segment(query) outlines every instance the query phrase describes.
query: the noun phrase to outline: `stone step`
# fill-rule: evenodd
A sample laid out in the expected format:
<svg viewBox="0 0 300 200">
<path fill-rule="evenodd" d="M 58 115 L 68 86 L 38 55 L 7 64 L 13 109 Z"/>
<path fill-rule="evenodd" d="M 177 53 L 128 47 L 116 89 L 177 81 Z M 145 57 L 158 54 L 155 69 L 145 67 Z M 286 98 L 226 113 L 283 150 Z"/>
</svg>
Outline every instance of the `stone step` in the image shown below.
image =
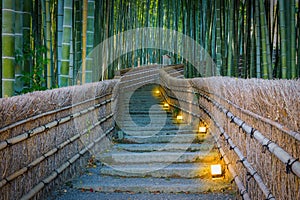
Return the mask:
<svg viewBox="0 0 300 200">
<path fill-rule="evenodd" d="M 135 116 L 131 116 L 130 118 L 126 117 L 128 118 L 123 118 L 123 121 L 121 121 L 125 124 L 129 122 L 129 123 L 131 122 L 135 122 L 137 124 L 144 124 L 146 125 L 150 123 L 151 122 L 154 124 L 152 125 L 161 124 L 166 124 L 173 125 L 174 127 L 173 120 L 170 119 L 165 117 L 165 118 L 162 117 L 158 118 L 154 118 L 152 115 L 152 120 L 150 117 L 146 118 L 142 118 Z"/>
<path fill-rule="evenodd" d="M 152 94 L 150 93 L 139 94 L 135 93 L 137 94 L 129 94 L 125 96 L 120 96 L 120 98 L 119 99 L 124 101 L 125 99 L 128 103 L 128 101 L 134 101 L 139 102 L 147 100 L 145 101 L 149 102 L 151 101 L 153 102 L 157 102 L 162 101 L 165 99 L 161 96 L 152 96 Z"/>
<path fill-rule="evenodd" d="M 120 108 L 119 107 L 118 111 L 120 114 L 120 116 L 131 116 L 132 114 L 137 115 L 141 117 L 149 117 L 149 114 L 153 115 L 157 117 L 160 117 L 160 115 L 166 115 L 171 118 L 173 117 L 172 113 L 168 112 L 165 111 L 165 110 L 158 108 L 160 109 L 152 108 L 141 109 L 143 108 L 136 109 Z"/>
<path fill-rule="evenodd" d="M 155 122 L 145 123 L 147 122 L 142 123 L 137 121 L 131 120 L 133 121 L 128 121 L 127 123 L 123 121 L 117 121 L 118 127 L 119 125 L 120 129 L 124 130 L 124 132 L 129 131 L 131 132 L 152 131 L 156 133 L 158 132 L 156 131 L 171 131 L 172 133 L 176 133 L 176 131 L 180 129 L 180 126 L 177 126 L 173 124 L 170 122 Z"/>
<path fill-rule="evenodd" d="M 161 105 L 164 100 L 163 98 L 159 98 L 147 97 L 138 97 L 138 99 L 133 98 L 127 99 L 127 103 L 128 101 L 129 105 L 135 103 L 137 103 L 147 105 L 157 104 Z M 125 100 L 124 98 L 123 100 Z"/>
<path fill-rule="evenodd" d="M 133 152 L 143 152 L 162 151 L 188 151 L 192 152 L 199 151 L 208 151 L 215 148 L 214 147 L 212 144 L 205 143 L 201 144 L 189 144 L 171 143 L 167 144 L 157 143 L 155 144 L 115 144 L 113 148 L 116 150 L 121 150 Z"/>
<path fill-rule="evenodd" d="M 148 114 L 150 112 L 154 112 L 154 113 L 158 111 L 161 111 L 158 113 L 165 113 L 167 112 L 163 110 L 161 105 L 148 105 L 150 106 L 144 105 L 142 105 L 138 107 L 136 106 L 128 106 L 120 107 L 119 110 L 124 111 L 136 112 L 139 113 L 136 111 L 146 112 L 147 110 Z"/>
<path fill-rule="evenodd" d="M 133 122 L 137 124 L 143 124 L 148 125 L 146 124 L 152 123 L 153 125 L 160 124 L 167 124 L 175 126 L 173 122 L 174 121 L 170 119 L 165 117 L 164 119 L 163 117 L 157 118 L 153 116 L 146 118 L 142 118 L 132 115 L 134 116 L 123 118 L 122 118 L 122 122 L 125 124 L 127 123 L 131 123 Z M 121 118 L 117 118 L 117 119 L 121 119 Z"/>
<path fill-rule="evenodd" d="M 128 114 L 131 115 L 148 115 L 148 117 L 151 112 L 151 116 L 153 114 L 158 114 L 162 115 L 161 114 L 165 115 L 166 113 L 166 111 L 159 109 L 156 110 L 152 109 L 150 110 L 152 111 L 147 110 L 143 110 L 137 109 L 135 110 L 128 110 L 128 111 L 127 115 L 126 113 L 122 113 L 121 115 L 122 117 L 124 116 L 128 116 Z M 122 111 L 121 109 L 120 111 Z"/>
<path fill-rule="evenodd" d="M 139 88 L 133 93 L 130 92 L 126 93 L 122 89 L 119 97 L 118 112 L 116 120 L 117 126 L 124 132 L 118 144 L 105 148 L 105 152 L 95 153 L 97 161 L 94 168 L 86 168 L 82 175 L 71 182 L 73 189 L 86 190 L 104 193 L 115 192 L 140 193 L 193 193 L 195 194 L 213 192 L 221 192 L 232 189 L 230 182 L 231 178 L 227 176 L 213 181 L 210 172 L 210 165 L 220 161 L 220 155 L 214 144 L 211 135 L 198 134 L 194 127 L 184 124 L 176 124 L 171 112 L 163 110 L 162 103 L 164 100 L 161 95 L 157 95 L 153 92 L 158 86 L 152 84 Z"/>
<path fill-rule="evenodd" d="M 164 126 L 163 128 L 158 127 L 154 127 L 157 128 L 155 131 L 153 127 L 146 128 L 142 127 L 123 127 L 122 125 L 122 133 L 123 131 L 124 135 L 137 136 L 142 136 L 146 137 L 153 136 L 169 135 L 184 134 L 189 134 L 194 132 L 190 130 L 180 129 L 177 127 L 168 127 Z M 148 129 L 150 130 L 147 130 Z"/>
<path fill-rule="evenodd" d="M 158 95 L 154 93 L 151 91 L 145 91 L 147 92 L 139 93 L 129 93 L 126 95 L 124 95 L 120 96 L 120 99 L 125 100 L 134 100 L 132 101 L 136 100 L 136 101 L 148 99 L 153 100 L 163 100 L 163 97 L 160 95 Z"/>
<path fill-rule="evenodd" d="M 137 120 L 136 122 L 135 119 L 125 121 L 124 119 L 117 118 L 116 120 L 119 125 L 123 125 L 119 127 L 126 128 L 126 130 L 137 131 L 141 131 L 146 130 L 144 131 L 158 130 L 158 126 L 159 128 L 159 130 L 176 130 L 180 129 L 185 128 L 185 130 L 191 130 L 187 127 L 179 124 L 173 124 L 167 121 L 148 121 L 151 123 L 147 124 L 144 124 L 142 127 Z M 167 124 L 164 123 L 169 123 Z"/>
<path fill-rule="evenodd" d="M 224 190 L 232 190 L 232 186 L 230 182 L 226 182 L 221 180 L 195 179 L 187 179 L 171 178 L 173 179 L 165 178 L 167 179 L 159 178 L 131 178 L 119 177 L 103 176 L 95 174 L 90 175 L 85 175 L 80 177 L 71 182 L 73 188 L 81 190 L 93 191 L 97 192 L 106 193 L 120 192 L 135 193 L 175 193 L 198 194 L 210 192 L 221 192 Z"/>
<path fill-rule="evenodd" d="M 163 111 L 162 110 L 159 112 L 156 111 L 152 113 L 151 111 L 149 114 L 149 111 L 146 112 L 146 110 L 140 113 L 135 111 L 133 112 L 136 114 L 131 114 L 132 111 L 130 111 L 127 113 L 119 113 L 121 114 L 117 117 L 121 118 L 121 117 L 125 119 L 128 118 L 130 119 L 131 117 L 142 118 L 140 119 L 146 118 L 146 119 L 150 118 L 150 114 L 151 114 L 151 116 L 159 119 L 161 118 L 165 118 L 166 115 L 169 119 L 167 120 L 171 120 L 173 119 L 173 115 L 171 113 Z M 163 114 L 164 116 L 161 115 Z"/>
<path fill-rule="evenodd" d="M 167 178 L 194 178 L 209 179 L 211 175 L 210 174 L 210 165 L 208 164 L 199 163 L 193 164 L 195 163 L 172 164 L 168 165 L 168 163 L 164 164 L 160 163 L 151 163 L 147 164 L 115 165 L 108 165 L 100 169 L 100 173 L 103 175 L 117 176 L 126 177 L 144 177 Z"/>
<path fill-rule="evenodd" d="M 125 136 L 124 138 L 124 142 L 127 143 L 200 143 L 204 141 L 207 136 L 206 135 L 188 134 L 179 134 L 175 135 L 162 135 L 146 136 Z"/>
<path fill-rule="evenodd" d="M 211 151 L 211 149 L 206 150 L 208 151 L 186 152 L 185 150 L 174 152 L 161 151 L 145 152 L 132 152 L 116 150 L 96 156 L 103 162 L 111 164 L 121 164 L 144 163 L 188 163 L 197 162 L 208 163 L 213 162 L 220 157 L 217 151 Z"/>
<path fill-rule="evenodd" d="M 132 123 L 125 123 L 122 121 L 118 119 L 117 120 L 117 124 L 121 130 L 122 129 L 125 133 L 126 131 L 135 132 L 141 132 L 148 131 L 146 132 L 152 131 L 156 133 L 158 132 L 156 131 L 168 131 L 173 134 L 174 134 L 178 133 L 182 131 L 183 132 L 189 131 L 190 133 L 194 132 L 192 128 L 183 124 L 167 124 L 169 125 L 162 124 L 158 124 L 152 123 L 146 126 L 141 126 L 137 124 L 132 121 Z"/>
<path fill-rule="evenodd" d="M 157 102 L 165 100 L 162 97 L 158 96 L 151 96 L 151 94 L 147 93 L 146 93 L 144 94 L 133 95 L 129 97 L 129 96 L 125 98 L 122 99 L 124 100 L 128 100 L 136 102 L 147 102 L 145 103 L 153 102 Z"/>
<path fill-rule="evenodd" d="M 131 93 L 128 93 L 124 94 L 123 92 L 122 96 L 126 96 L 135 95 L 140 94 L 138 95 L 150 96 L 154 95 L 156 96 L 160 96 L 160 92 L 158 95 L 157 90 L 157 88 L 143 88 L 143 90 L 140 90 L 138 89 L 134 91 L 131 91 Z"/>
</svg>

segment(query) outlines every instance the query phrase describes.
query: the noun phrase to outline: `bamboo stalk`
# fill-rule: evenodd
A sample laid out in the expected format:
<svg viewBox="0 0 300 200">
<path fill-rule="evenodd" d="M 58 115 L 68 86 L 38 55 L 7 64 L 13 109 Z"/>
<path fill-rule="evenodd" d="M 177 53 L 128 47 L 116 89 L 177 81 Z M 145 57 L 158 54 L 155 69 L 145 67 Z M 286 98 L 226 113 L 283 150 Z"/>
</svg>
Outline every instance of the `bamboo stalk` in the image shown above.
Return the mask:
<svg viewBox="0 0 300 200">
<path fill-rule="evenodd" d="M 53 52 L 52 45 L 51 22 L 51 17 L 50 4 L 50 0 L 45 0 L 45 16 L 46 14 L 45 21 L 46 21 L 45 25 L 46 29 L 45 34 L 46 40 L 47 54 L 46 52 L 47 58 L 47 88 L 51 88 L 53 85 Z"/>
<path fill-rule="evenodd" d="M 22 51 L 23 43 L 23 0 L 20 0 L 15 2 L 15 51 L 19 53 L 23 52 Z M 23 76 L 22 72 L 24 67 L 23 63 L 17 63 L 15 67 L 15 89 L 17 92 L 21 92 L 23 88 L 23 83 L 20 78 Z"/>
<path fill-rule="evenodd" d="M 86 82 L 86 59 L 87 51 L 86 53 L 87 41 L 87 24 L 88 0 L 83 0 L 83 9 L 82 16 L 83 14 L 82 21 L 82 71 L 82 84 L 85 84 Z"/>
<path fill-rule="evenodd" d="M 292 0 L 290 3 L 289 7 L 290 15 L 290 46 L 291 60 L 290 67 L 291 73 L 290 71 L 291 76 L 289 78 L 293 79 L 297 78 L 296 67 L 296 30 L 295 11 L 296 5 L 295 0 Z M 299 1 L 298 3 L 298 10 L 299 8 Z"/>
<path fill-rule="evenodd" d="M 69 74 L 70 59 L 71 37 L 72 25 L 73 27 L 72 19 L 73 1 L 71 0 L 64 0 L 64 6 L 63 25 L 62 44 L 62 51 L 61 64 L 59 78 L 59 86 L 68 86 L 70 77 Z"/>
<path fill-rule="evenodd" d="M 27 50 L 26 49 L 26 48 L 30 48 L 31 44 L 31 38 L 30 40 L 31 34 L 31 27 L 30 29 L 31 24 L 31 20 L 32 16 L 31 17 L 32 7 L 32 2 L 30 1 L 23 0 L 23 51 Z M 25 72 L 30 73 L 31 71 L 31 58 L 28 58 L 30 59 L 24 61 L 24 68 L 23 68 Z M 28 87 L 28 85 L 24 85 L 24 87 Z"/>
<path fill-rule="evenodd" d="M 61 73 L 62 57 L 62 52 L 63 34 L 63 27 L 64 11 L 63 6 L 64 2 L 62 1 L 58 1 L 57 10 L 57 45 L 57 59 L 58 77 L 58 86 L 61 85 L 61 81 L 59 77 Z"/>
<path fill-rule="evenodd" d="M 280 32 L 280 43 L 281 61 L 282 77 L 280 78 L 287 78 L 287 57 L 286 52 L 287 54 L 286 39 L 286 32 L 285 15 L 285 5 L 284 7 L 285 1 L 283 0 L 279 0 L 279 8 Z"/>
<path fill-rule="evenodd" d="M 261 27 L 259 26 L 260 22 L 259 11 L 259 1 L 257 0 L 255 2 L 255 21 L 256 27 L 255 25 L 255 30 L 256 52 L 256 78 L 261 78 L 261 52 L 260 54 L 261 48 L 259 47 L 261 47 L 260 43 L 261 37 L 260 31 Z"/>
<path fill-rule="evenodd" d="M 217 0 L 218 1 L 215 1 L 216 22 L 216 54 L 217 66 L 217 70 L 216 74 L 217 76 L 221 75 L 222 61 L 222 53 L 221 32 L 221 2 Z"/>
<path fill-rule="evenodd" d="M 3 0 L 2 5 L 2 40 L 2 93 L 2 97 L 6 97 L 13 96 L 15 91 L 14 85 L 15 83 L 15 55 L 14 57 L 15 51 L 15 0 Z"/>
<path fill-rule="evenodd" d="M 218 148 L 224 160 L 226 165 L 227 165 L 229 171 L 234 178 L 234 180 L 239 189 L 239 191 L 242 196 L 243 200 L 250 200 L 249 194 L 240 178 L 234 169 L 233 166 L 223 150 L 220 144 L 217 140 L 214 134 L 214 138 L 216 142 Z"/>
<path fill-rule="evenodd" d="M 270 140 L 257 130 L 253 133 L 253 128 L 245 123 L 240 119 L 236 117 L 229 112 L 228 112 L 226 117 L 233 118 L 234 122 L 239 126 L 248 134 L 256 139 L 262 146 L 266 146 L 268 151 L 272 153 L 274 155 L 285 164 L 288 165 L 291 163 L 293 163 L 290 167 L 292 171 L 296 176 L 300 177 L 300 162 L 295 158 L 288 153 L 274 142 Z"/>
<path fill-rule="evenodd" d="M 92 56 L 89 56 L 89 55 L 92 51 L 94 47 L 94 33 L 95 15 L 95 0 L 88 0 L 87 5 L 87 12 L 86 31 L 86 74 L 86 82 L 100 81 L 98 80 L 94 80 L 92 79 L 93 73 L 93 60 Z M 85 26 L 83 29 L 84 30 Z"/>
<path fill-rule="evenodd" d="M 20 200 L 28 200 L 34 197 L 38 192 L 44 188 L 45 184 L 42 182 L 40 182 L 40 183 L 30 190 L 27 194 L 23 196 Z"/>
<path fill-rule="evenodd" d="M 262 78 L 267 79 L 271 79 L 272 77 L 271 55 L 270 50 L 269 36 L 268 29 L 266 19 L 264 1 L 258 0 L 256 0 L 256 3 L 259 3 L 260 14 L 261 32 L 261 38 L 262 56 L 262 61 L 263 61 L 262 65 L 262 69 L 263 75 L 262 73 Z"/>
</svg>

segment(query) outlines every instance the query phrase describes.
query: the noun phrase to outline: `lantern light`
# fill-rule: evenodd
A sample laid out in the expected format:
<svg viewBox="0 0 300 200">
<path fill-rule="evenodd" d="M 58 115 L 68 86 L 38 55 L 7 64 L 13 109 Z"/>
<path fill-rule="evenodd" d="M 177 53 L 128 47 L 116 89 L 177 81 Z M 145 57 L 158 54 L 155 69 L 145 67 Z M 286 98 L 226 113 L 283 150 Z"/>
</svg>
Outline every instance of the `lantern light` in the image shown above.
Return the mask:
<svg viewBox="0 0 300 200">
<path fill-rule="evenodd" d="M 177 115 L 177 120 L 183 120 L 183 116 L 181 115 Z"/>
<path fill-rule="evenodd" d="M 163 108 L 164 109 L 169 109 L 169 104 L 168 103 L 164 103 Z"/>
<path fill-rule="evenodd" d="M 221 164 L 213 164 L 215 165 L 211 165 L 211 174 L 213 178 L 219 177 L 222 176 L 222 169 Z"/>
<path fill-rule="evenodd" d="M 199 133 L 206 133 L 206 126 L 202 125 L 203 126 L 199 126 Z"/>
</svg>

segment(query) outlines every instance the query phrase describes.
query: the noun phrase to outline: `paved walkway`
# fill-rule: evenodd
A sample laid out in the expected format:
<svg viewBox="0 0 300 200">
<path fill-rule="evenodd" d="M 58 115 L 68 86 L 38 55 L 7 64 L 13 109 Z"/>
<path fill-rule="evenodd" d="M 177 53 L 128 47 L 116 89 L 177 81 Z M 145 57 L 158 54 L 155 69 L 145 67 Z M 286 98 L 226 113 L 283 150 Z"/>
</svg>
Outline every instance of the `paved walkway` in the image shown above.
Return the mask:
<svg viewBox="0 0 300 200">
<path fill-rule="evenodd" d="M 139 192 L 137 193 L 132 191 L 122 192 L 117 190 L 109 192 L 99 192 L 95 191 L 93 186 L 98 185 L 102 183 L 102 186 L 107 184 L 108 188 L 115 184 L 115 187 L 119 187 L 118 183 L 127 181 L 126 182 L 127 185 L 141 185 L 141 178 L 130 178 L 118 177 L 102 176 L 99 172 L 101 167 L 98 163 L 96 168 L 89 168 L 81 175 L 76 177 L 68 182 L 60 188 L 50 194 L 47 200 L 83 200 L 87 199 L 92 200 L 201 200 L 199 199 L 208 200 L 234 200 L 236 190 L 231 189 L 227 187 L 228 190 L 221 192 L 220 191 L 216 192 L 202 194 L 200 193 L 193 194 L 189 193 L 171 193 L 149 192 L 146 187 L 144 192 Z M 144 182 L 155 185 L 159 180 L 161 183 L 160 187 L 169 186 L 175 182 L 184 184 L 185 180 L 181 179 L 167 179 L 169 178 L 161 179 L 148 177 L 143 179 Z M 189 179 L 189 184 L 196 184 L 200 181 L 196 179 Z M 80 190 L 80 185 L 86 189 L 81 188 Z M 87 182 L 90 184 L 88 188 Z"/>
<path fill-rule="evenodd" d="M 234 195 L 226 194 L 164 194 L 153 194 L 145 193 L 141 194 L 121 193 L 103 193 L 86 191 L 82 192 L 78 191 L 78 190 L 66 188 L 66 189 L 58 191 L 56 195 L 57 196 L 52 196 L 47 200 L 53 200 L 51 199 L 60 200 L 83 200 L 87 199 L 92 200 L 98 200 L 96 199 L 103 200 L 201 200 L 199 199 L 208 200 L 233 200 L 235 199 Z"/>
<path fill-rule="evenodd" d="M 227 199 L 225 200 L 234 199 L 234 185 L 231 184 L 228 179 L 212 180 L 210 173 L 210 165 L 220 158 L 219 154 L 212 141 L 207 140 L 207 135 L 201 136 L 192 130 L 188 125 L 175 123 L 171 112 L 167 112 L 161 108 L 164 100 L 160 94 L 155 95 L 156 85 L 148 85 L 139 89 L 132 94 L 121 94 L 121 110 L 118 115 L 117 122 L 123 132 L 117 142 L 108 149 L 95 155 L 97 161 L 81 175 L 70 181 L 66 185 L 49 196 L 49 199 L 71 200 L 76 199 L 107 199 L 111 200 L 116 199 L 132 200 L 139 199 L 164 200 L 168 199 L 173 200 L 181 200 L 206 199 L 210 200 Z"/>
</svg>

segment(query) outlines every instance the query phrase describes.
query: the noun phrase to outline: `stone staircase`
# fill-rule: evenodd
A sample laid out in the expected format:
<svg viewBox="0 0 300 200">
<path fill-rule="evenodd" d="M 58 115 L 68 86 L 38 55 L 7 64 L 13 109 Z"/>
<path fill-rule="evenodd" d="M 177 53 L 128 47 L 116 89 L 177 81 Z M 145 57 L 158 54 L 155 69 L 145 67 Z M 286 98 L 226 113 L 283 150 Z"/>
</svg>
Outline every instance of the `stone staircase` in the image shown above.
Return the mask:
<svg viewBox="0 0 300 200">
<path fill-rule="evenodd" d="M 171 193 L 202 193 L 215 191 L 216 192 L 227 190 L 233 186 L 230 183 L 227 175 L 223 178 L 213 180 L 210 171 L 210 165 L 220 161 L 220 156 L 209 135 L 201 135 L 192 129 L 194 128 L 184 123 L 175 123 L 172 111 L 164 110 L 162 106 L 164 100 L 161 95 L 154 92 L 157 86 L 153 85 L 147 85 L 140 88 L 133 93 L 126 93 L 120 94 L 119 107 L 119 114 L 115 121 L 119 128 L 115 142 L 109 149 L 96 155 L 98 162 L 96 167 L 89 170 L 90 175 L 85 175 L 76 180 L 72 183 L 75 188 L 90 190 L 101 192 L 130 192 L 141 193 L 148 192 Z"/>
</svg>

